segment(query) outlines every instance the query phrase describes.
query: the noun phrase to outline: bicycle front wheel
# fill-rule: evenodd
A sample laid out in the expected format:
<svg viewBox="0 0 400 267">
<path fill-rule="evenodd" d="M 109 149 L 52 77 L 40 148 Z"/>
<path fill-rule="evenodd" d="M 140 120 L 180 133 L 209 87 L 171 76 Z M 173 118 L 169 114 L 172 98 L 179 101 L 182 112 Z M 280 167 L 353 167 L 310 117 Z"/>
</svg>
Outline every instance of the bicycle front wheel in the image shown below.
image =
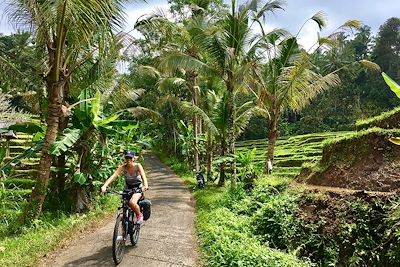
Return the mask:
<svg viewBox="0 0 400 267">
<path fill-rule="evenodd" d="M 139 225 L 135 223 L 132 224 L 132 229 L 130 233 L 130 240 L 133 247 L 134 245 L 134 247 L 138 245 L 139 241 L 140 225 Z"/>
<path fill-rule="evenodd" d="M 119 214 L 117 217 L 114 229 L 113 238 L 112 250 L 114 263 L 117 265 L 122 261 L 124 255 L 125 247 L 126 234 L 125 227 L 123 220 L 123 215 Z"/>
</svg>

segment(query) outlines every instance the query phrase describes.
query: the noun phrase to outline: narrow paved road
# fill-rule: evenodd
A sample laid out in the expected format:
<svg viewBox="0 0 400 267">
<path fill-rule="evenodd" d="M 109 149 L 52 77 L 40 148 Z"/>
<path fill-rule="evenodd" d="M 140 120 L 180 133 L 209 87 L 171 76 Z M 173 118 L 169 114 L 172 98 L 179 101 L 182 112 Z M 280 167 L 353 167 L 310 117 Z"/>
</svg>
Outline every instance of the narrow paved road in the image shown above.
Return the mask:
<svg viewBox="0 0 400 267">
<path fill-rule="evenodd" d="M 168 267 L 191 267 L 199 266 L 198 260 L 197 243 L 194 225 L 195 216 L 194 201 L 182 181 L 159 161 L 153 154 L 145 154 L 145 170 L 148 177 L 150 190 L 145 194 L 152 202 L 152 217 L 141 227 L 140 241 L 138 247 L 132 247 L 128 241 L 123 261 L 119 266 Z M 47 266 L 114 266 L 111 249 L 112 243 L 112 235 L 115 221 L 113 217 L 108 223 L 94 232 L 77 241 L 70 247 L 64 250 L 50 262 L 46 262 Z"/>
</svg>

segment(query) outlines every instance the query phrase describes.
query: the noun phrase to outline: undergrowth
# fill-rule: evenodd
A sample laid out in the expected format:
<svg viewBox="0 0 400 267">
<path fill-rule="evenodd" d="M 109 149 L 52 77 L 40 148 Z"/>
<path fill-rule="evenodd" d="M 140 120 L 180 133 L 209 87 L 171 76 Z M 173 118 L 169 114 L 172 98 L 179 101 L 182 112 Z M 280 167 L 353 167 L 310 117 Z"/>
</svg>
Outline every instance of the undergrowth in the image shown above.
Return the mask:
<svg viewBox="0 0 400 267">
<path fill-rule="evenodd" d="M 86 214 L 78 215 L 67 215 L 60 212 L 56 213 L 46 213 L 39 219 L 34 221 L 30 227 L 18 227 L 18 233 L 12 235 L 3 233 L 0 237 L 0 266 L 36 266 L 45 255 L 60 247 L 76 235 L 84 231 L 89 230 L 97 225 L 99 221 L 108 216 L 114 211 L 119 199 L 111 197 L 97 197 L 94 202 L 96 209 Z"/>
<path fill-rule="evenodd" d="M 221 188 L 208 184 L 204 190 L 195 189 L 194 175 L 186 170 L 180 173 L 183 168 L 179 162 L 172 160 L 171 168 L 176 171 L 193 190 L 197 208 L 197 231 L 201 246 L 202 256 L 205 266 L 348 266 L 352 267 L 359 266 L 400 266 L 400 251 L 399 247 L 400 237 L 400 199 L 396 197 L 369 197 L 365 195 L 352 195 L 346 196 L 327 193 L 306 192 L 290 186 L 291 179 L 278 176 L 269 176 L 257 179 L 252 191 L 245 190 L 240 184 L 235 188 L 228 186 Z"/>
</svg>

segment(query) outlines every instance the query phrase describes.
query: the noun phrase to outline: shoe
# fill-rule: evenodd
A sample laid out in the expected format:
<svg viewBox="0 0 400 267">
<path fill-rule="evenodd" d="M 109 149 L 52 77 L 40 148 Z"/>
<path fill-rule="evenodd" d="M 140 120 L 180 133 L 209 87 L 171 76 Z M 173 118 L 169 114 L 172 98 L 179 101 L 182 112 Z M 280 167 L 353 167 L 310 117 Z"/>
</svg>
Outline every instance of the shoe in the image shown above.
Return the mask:
<svg viewBox="0 0 400 267">
<path fill-rule="evenodd" d="M 143 215 L 141 212 L 140 215 L 136 217 L 136 223 L 140 225 L 141 224 L 143 223 Z"/>
</svg>

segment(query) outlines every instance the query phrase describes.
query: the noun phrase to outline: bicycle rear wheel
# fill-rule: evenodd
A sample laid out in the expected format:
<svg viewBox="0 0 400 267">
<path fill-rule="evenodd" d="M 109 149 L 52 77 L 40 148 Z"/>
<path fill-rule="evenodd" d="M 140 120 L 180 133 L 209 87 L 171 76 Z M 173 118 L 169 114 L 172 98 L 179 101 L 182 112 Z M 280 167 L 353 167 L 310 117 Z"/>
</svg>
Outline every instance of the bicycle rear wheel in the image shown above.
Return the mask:
<svg viewBox="0 0 400 267">
<path fill-rule="evenodd" d="M 123 215 L 119 214 L 117 217 L 114 229 L 113 238 L 112 250 L 114 263 L 117 265 L 122 261 L 124 255 L 125 245 L 125 240 L 126 236 L 125 227 L 123 220 Z"/>
</svg>

